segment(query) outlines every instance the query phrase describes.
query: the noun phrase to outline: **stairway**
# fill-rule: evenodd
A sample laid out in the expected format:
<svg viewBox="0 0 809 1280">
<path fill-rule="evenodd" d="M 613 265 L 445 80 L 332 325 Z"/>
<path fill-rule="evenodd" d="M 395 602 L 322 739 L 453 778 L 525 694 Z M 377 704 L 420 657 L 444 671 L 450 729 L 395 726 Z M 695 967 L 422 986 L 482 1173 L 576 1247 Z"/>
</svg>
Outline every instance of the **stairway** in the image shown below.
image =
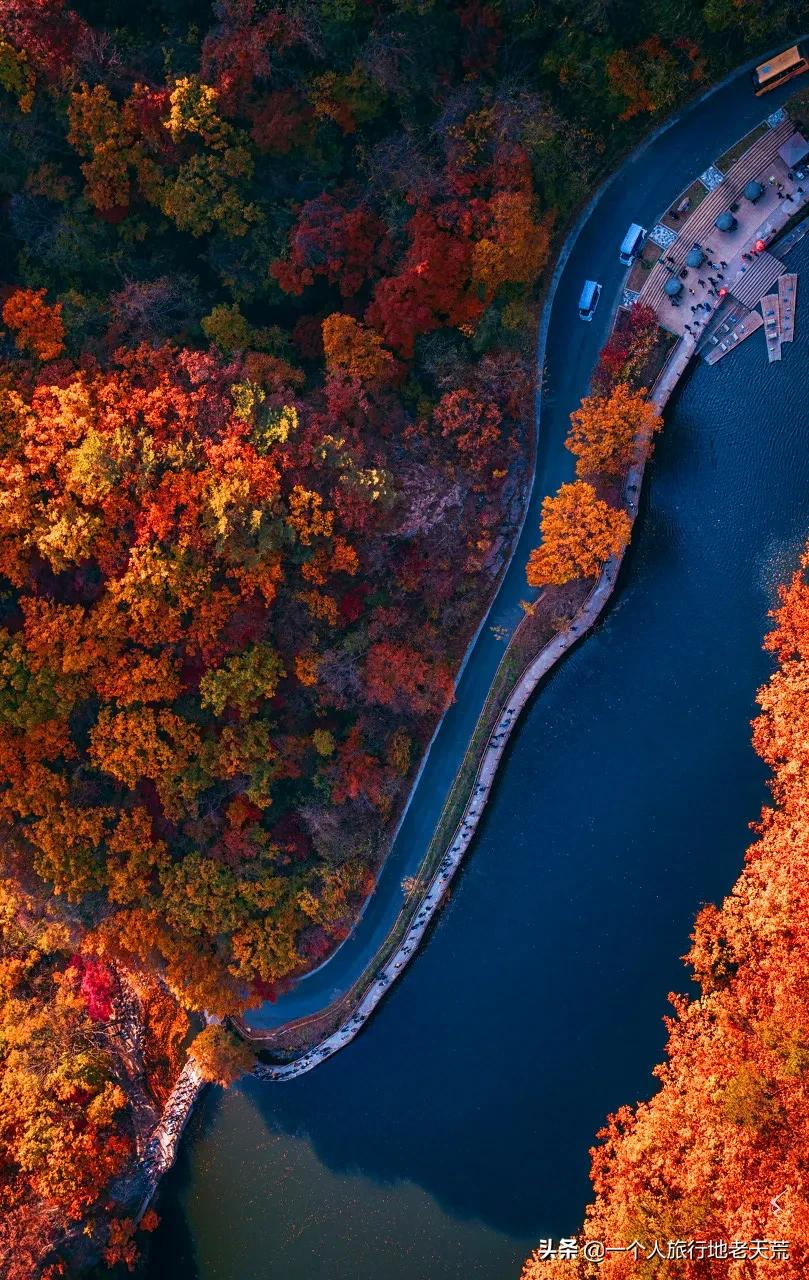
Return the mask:
<svg viewBox="0 0 809 1280">
<path fill-rule="evenodd" d="M 751 309 L 768 293 L 779 277 L 786 272 L 785 264 L 768 252 L 762 252 L 755 257 L 753 262 L 732 287 L 730 291 L 734 299 Z"/>
</svg>

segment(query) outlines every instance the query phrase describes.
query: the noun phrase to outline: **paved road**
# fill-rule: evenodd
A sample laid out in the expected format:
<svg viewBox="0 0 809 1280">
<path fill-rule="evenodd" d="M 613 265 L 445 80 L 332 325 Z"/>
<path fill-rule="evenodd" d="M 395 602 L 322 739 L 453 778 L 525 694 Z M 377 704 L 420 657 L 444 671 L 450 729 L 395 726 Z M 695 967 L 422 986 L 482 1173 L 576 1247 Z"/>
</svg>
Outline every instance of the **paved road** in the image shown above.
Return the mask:
<svg viewBox="0 0 809 1280">
<path fill-rule="evenodd" d="M 278 1000 L 250 1013 L 247 1022 L 254 1027 L 271 1027 L 320 1010 L 350 987 L 378 951 L 402 904 L 402 879 L 416 874 L 501 657 L 504 643 L 490 628 L 509 635 L 523 616 L 519 601 L 532 595 L 525 583 L 525 563 L 536 540 L 541 500 L 573 477 L 574 459 L 563 447 L 570 414 L 587 390 L 589 375 L 608 332 L 611 310 L 626 272 L 618 260 L 618 247 L 630 222 L 636 221 L 649 228 L 685 186 L 735 141 L 784 101 L 794 85 L 755 99 L 745 68 L 727 84 L 693 105 L 625 162 L 596 199 L 578 234 L 560 276 L 550 315 L 536 472 L 526 523 L 499 591 L 457 686 L 456 700 L 443 721 L 375 891 L 353 932 L 332 958 Z M 604 287 L 601 305 L 590 325 L 578 320 L 576 305 L 584 278 L 598 279 Z"/>
</svg>

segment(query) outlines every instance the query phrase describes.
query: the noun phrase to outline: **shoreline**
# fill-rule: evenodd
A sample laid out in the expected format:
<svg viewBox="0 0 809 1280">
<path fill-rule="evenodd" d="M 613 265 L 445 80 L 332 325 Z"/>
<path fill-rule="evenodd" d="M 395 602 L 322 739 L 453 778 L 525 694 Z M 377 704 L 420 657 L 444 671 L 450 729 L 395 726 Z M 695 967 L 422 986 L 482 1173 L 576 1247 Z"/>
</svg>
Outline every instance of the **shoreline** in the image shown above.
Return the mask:
<svg viewBox="0 0 809 1280">
<path fill-rule="evenodd" d="M 441 842 L 442 856 L 437 868 L 431 870 L 425 887 L 412 907 L 406 902 L 375 957 L 348 991 L 316 1014 L 264 1031 L 254 1030 L 239 1018 L 231 1020 L 240 1035 L 259 1051 L 291 1050 L 279 1043 L 284 1035 L 325 1022 L 336 1025 L 288 1063 L 261 1063 L 254 1072 L 259 1079 L 289 1080 L 311 1069 L 353 1040 L 417 949 L 433 919 L 477 829 L 491 791 L 496 772 L 517 719 L 540 682 L 571 647 L 595 625 L 611 597 L 626 551 L 608 562 L 567 626 L 551 637 L 513 679 L 482 744 L 475 749 L 475 741 L 487 711 L 489 697 L 484 702 L 421 866 L 431 863 L 432 846 L 459 779 L 470 765 L 470 751 L 478 755 L 473 778 L 463 788 L 466 799 L 450 838 Z M 684 334 L 672 346 L 650 389 L 649 399 L 661 413 L 686 372 L 698 348 L 698 338 Z M 540 323 L 538 362 L 544 353 L 556 289 L 568 256 L 587 216 L 583 214 L 570 232 L 552 278 Z M 647 458 L 645 450 L 630 466 L 622 482 L 622 503 L 634 526 Z M 753 239 L 772 244 L 802 208 L 787 212 L 783 202 L 756 230 Z M 523 618 L 513 630 L 490 687 L 490 695 L 525 623 Z M 537 421 L 539 430 L 542 385 L 541 372 L 538 381 Z M 600 194 L 600 188 L 586 208 L 591 211 Z M 620 304 L 612 311 L 611 328 L 620 309 Z M 801 205 L 809 203 L 808 194 Z"/>
<path fill-rule="evenodd" d="M 350 1042 L 374 1011 L 395 979 L 399 977 L 418 947 L 444 900 L 445 894 L 472 841 L 482 817 L 501 762 L 517 720 L 541 681 L 577 642 L 589 633 L 601 616 L 614 590 L 627 549 L 619 556 L 609 560 L 568 625 L 545 644 L 521 671 L 500 709 L 483 747 L 464 809 L 437 870 L 432 875 L 400 945 L 378 970 L 350 1014 L 331 1034 L 288 1064 L 259 1064 L 253 1073 L 258 1079 L 289 1080 L 307 1072 Z M 680 341 L 672 350 L 658 377 L 649 399 L 662 411 L 690 364 L 693 351 Z M 623 504 L 634 528 L 644 474 L 650 454 L 644 449 L 627 471 L 623 481 Z M 276 1028 L 264 1034 L 245 1030 L 233 1019 L 241 1035 L 255 1047 L 266 1050 L 268 1042 L 287 1028 Z"/>
<path fill-rule="evenodd" d="M 595 191 L 573 213 L 553 263 L 553 270 L 546 286 L 540 290 L 535 357 L 534 430 L 528 433 L 530 470 L 528 484 L 524 494 L 522 516 L 513 528 L 510 549 L 493 582 L 484 612 L 470 637 L 454 678 L 456 692 L 475 646 L 497 602 L 502 584 L 511 566 L 531 509 L 537 480 L 537 461 L 541 437 L 541 423 L 547 342 L 551 315 L 559 282 L 578 238 L 598 203 L 617 178 L 625 164 L 638 158 L 660 137 L 672 128 L 686 115 L 777 50 L 781 45 L 761 51 L 727 73 L 721 79 L 682 103 L 676 112 L 655 127 L 634 147 L 617 157 L 610 171 L 602 176 Z M 376 869 L 376 879 L 380 876 L 411 806 L 434 745 L 450 707 L 441 714 L 425 747 L 392 831 L 385 841 L 385 851 Z M 375 889 L 362 903 L 349 932 L 315 967 L 308 969 L 293 980 L 296 986 L 327 967 L 353 935 L 374 898 Z M 267 1032 L 251 1028 L 247 1020 L 239 1016 L 230 1020 L 241 1036 L 253 1045 L 261 1045 L 284 1028 L 278 1026 Z M 621 288 L 615 295 L 610 318 L 610 332 L 623 305 Z M 320 1014 L 291 1019 L 282 1027 L 293 1027 L 313 1022 Z M 520 618 L 509 635 L 503 654 L 506 658 L 522 623 Z M 344 994 L 331 1004 L 335 1007 L 359 985 L 367 975 L 367 968 Z M 431 841 L 415 879 L 420 881 L 423 866 L 430 863 Z M 448 794 L 449 798 L 466 761 L 465 751 Z M 389 929 L 389 938 L 401 927 L 398 916 Z M 529 597 L 534 590 L 526 584 L 525 591 Z M 377 953 L 377 958 L 385 949 L 387 938 Z M 407 914 L 406 901 L 401 914 Z M 443 808 L 436 827 L 443 817 Z M 490 689 L 494 687 L 496 671 Z"/>
<path fill-rule="evenodd" d="M 625 163 L 640 156 L 661 136 L 678 123 L 683 116 L 729 84 L 739 75 L 776 51 L 772 46 L 724 75 L 722 79 L 683 102 L 676 112 L 654 128 L 637 144 L 616 157 L 610 170 L 602 175 L 595 190 L 573 210 L 566 229 L 560 228 L 560 240 L 549 281 L 539 290 L 534 369 L 535 377 L 533 431 L 527 432 L 529 477 L 522 504 L 522 515 L 513 528 L 510 551 L 497 573 L 484 611 L 467 644 L 454 678 L 456 691 L 478 639 L 496 603 L 502 582 L 510 567 L 528 517 L 536 483 L 536 468 L 540 438 L 546 348 L 551 315 L 558 285 L 576 242 L 597 204 L 616 178 Z M 387 848 L 377 868 L 378 878 L 410 808 L 433 746 L 447 714 L 447 707 L 438 720 L 426 745 L 394 826 L 386 842 Z M 294 979 L 295 983 L 304 981 L 327 966 L 350 938 L 373 899 L 373 893 L 363 902 L 348 934 L 314 967 L 307 970 Z M 613 305 L 610 322 L 612 328 L 622 304 L 620 291 Z M 250 1031 L 245 1023 L 240 1033 L 251 1042 L 256 1033 Z M 504 657 L 519 626 L 518 622 L 507 643 Z M 534 589 L 525 586 L 527 593 Z"/>
<path fill-rule="evenodd" d="M 494 724 L 477 755 L 477 766 L 462 812 L 449 840 L 442 842 L 444 852 L 417 901 L 407 901 L 370 966 L 340 999 L 317 1013 L 263 1033 L 249 1030 L 239 1019 L 230 1019 L 236 1029 L 257 1051 L 267 1050 L 269 1042 L 291 1028 L 310 1027 L 317 1019 L 338 1017 L 337 1025 L 329 1034 L 288 1063 L 260 1063 L 253 1072 L 258 1079 L 289 1080 L 305 1073 L 353 1040 L 416 951 L 433 920 L 475 834 L 517 718 L 542 680 L 573 645 L 594 627 L 612 596 L 625 553 L 608 562 L 565 628 L 550 638 L 512 681 L 507 695 L 500 703 Z M 496 600 L 501 582 L 510 565 L 530 511 L 536 483 L 536 449 L 540 438 L 545 356 L 551 316 L 558 284 L 574 245 L 602 195 L 617 178 L 626 159 L 605 178 L 577 216 L 555 260 L 553 274 L 542 296 L 537 338 L 534 449 L 534 467 L 519 526 L 515 528 L 511 553 L 499 572 L 488 606 L 468 645 L 456 677 L 456 685 Z M 148 1144 L 134 1180 L 144 1188 L 138 1220 L 153 1198 L 161 1177 L 173 1165 L 181 1136 L 203 1084 L 189 1059 L 178 1078 Z M 673 346 L 652 388 L 650 399 L 662 410 L 690 364 L 695 347 L 681 339 Z M 724 87 L 757 60 L 752 59 L 687 103 L 628 154 L 638 156 L 689 111 Z M 629 468 L 623 480 L 623 501 L 634 528 L 647 458 L 645 452 Z M 421 762 L 397 824 L 397 831 L 409 807 L 441 721 L 439 721 Z M 455 778 L 460 776 L 489 702 L 486 698 Z M 502 668 L 524 619 L 513 630 L 497 671 Z M 397 931 L 402 929 L 402 915 L 410 922 L 397 940 Z M 380 955 L 392 945 L 386 960 L 380 964 Z M 776 238 L 782 229 L 773 229 L 772 238 Z"/>
</svg>

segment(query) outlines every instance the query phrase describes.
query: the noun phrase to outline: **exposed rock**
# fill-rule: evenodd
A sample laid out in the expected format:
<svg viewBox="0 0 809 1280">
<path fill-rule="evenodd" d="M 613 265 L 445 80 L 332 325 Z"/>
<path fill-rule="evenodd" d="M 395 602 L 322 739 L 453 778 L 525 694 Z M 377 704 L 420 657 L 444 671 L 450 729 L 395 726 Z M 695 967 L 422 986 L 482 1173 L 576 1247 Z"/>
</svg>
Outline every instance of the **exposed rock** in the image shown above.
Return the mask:
<svg viewBox="0 0 809 1280">
<path fill-rule="evenodd" d="M 399 487 L 399 502 L 401 506 L 398 523 L 391 531 L 396 536 L 407 538 L 426 535 L 439 524 L 447 520 L 451 510 L 462 508 L 463 494 L 461 486 L 457 483 L 448 483 L 445 475 L 423 464 L 415 464 L 404 471 Z"/>
</svg>

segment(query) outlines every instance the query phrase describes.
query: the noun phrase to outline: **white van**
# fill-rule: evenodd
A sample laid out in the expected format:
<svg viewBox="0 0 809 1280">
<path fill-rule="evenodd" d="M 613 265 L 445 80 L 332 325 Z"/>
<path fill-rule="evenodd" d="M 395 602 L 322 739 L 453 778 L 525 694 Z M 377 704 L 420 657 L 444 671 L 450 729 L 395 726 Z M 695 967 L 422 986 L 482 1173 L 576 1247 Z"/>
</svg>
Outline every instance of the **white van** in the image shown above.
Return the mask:
<svg viewBox="0 0 809 1280">
<path fill-rule="evenodd" d="M 583 287 L 578 306 L 579 317 L 588 322 L 592 320 L 601 295 L 602 287 L 600 283 L 587 279 Z"/>
<path fill-rule="evenodd" d="M 619 255 L 621 263 L 630 267 L 641 250 L 647 231 L 638 224 L 632 222 L 620 246 Z"/>
</svg>

